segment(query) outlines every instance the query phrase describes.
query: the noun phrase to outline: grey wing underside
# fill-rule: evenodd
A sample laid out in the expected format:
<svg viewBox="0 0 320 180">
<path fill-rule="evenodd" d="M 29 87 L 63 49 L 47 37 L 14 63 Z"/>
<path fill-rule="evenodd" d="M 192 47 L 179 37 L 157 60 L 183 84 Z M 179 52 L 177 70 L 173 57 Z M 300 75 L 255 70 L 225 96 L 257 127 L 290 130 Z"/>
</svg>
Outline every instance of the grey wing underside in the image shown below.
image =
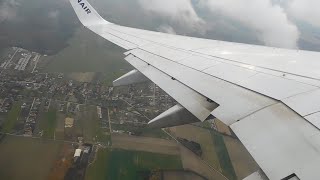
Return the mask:
<svg viewBox="0 0 320 180">
<path fill-rule="evenodd" d="M 70 0 L 73 7 L 82 24 L 92 31 L 109 41 L 127 50 L 125 59 L 136 69 L 114 81 L 115 86 L 141 82 L 150 79 L 176 100 L 178 104 L 151 121 L 149 126 L 160 127 L 165 127 L 217 118 L 229 126 L 249 151 L 262 170 L 251 175 L 246 179 L 295 179 L 320 179 L 318 168 L 320 160 L 320 80 L 320 54 L 316 52 L 300 51 L 242 44 L 195 38 L 161 33 L 125 27 L 108 22 L 101 17 L 86 0 Z"/>
</svg>

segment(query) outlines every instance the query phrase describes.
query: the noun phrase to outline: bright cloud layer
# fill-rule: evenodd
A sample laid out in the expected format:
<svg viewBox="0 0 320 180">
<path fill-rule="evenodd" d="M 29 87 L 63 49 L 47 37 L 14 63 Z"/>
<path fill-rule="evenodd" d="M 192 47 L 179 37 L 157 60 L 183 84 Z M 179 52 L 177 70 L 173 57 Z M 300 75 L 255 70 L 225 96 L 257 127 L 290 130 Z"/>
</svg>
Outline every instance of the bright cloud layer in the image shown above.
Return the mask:
<svg viewBox="0 0 320 180">
<path fill-rule="evenodd" d="M 271 46 L 291 48 L 297 48 L 297 44 L 300 34 L 296 24 L 289 20 L 297 20 L 304 21 L 315 26 L 320 27 L 320 13 L 317 9 L 320 5 L 320 0 L 199 0 L 198 2 L 199 7 L 209 9 L 212 13 L 214 15 L 218 14 L 222 16 L 227 17 L 244 25 L 256 32 L 258 38 L 267 45 Z M 146 11 L 168 18 L 173 21 L 183 24 L 186 28 L 196 30 L 209 28 L 204 25 L 204 21 L 199 16 L 195 10 L 190 0 L 139 0 L 139 2 Z"/>
<path fill-rule="evenodd" d="M 171 21 L 182 26 L 183 26 L 192 32 L 193 31 L 205 31 L 205 23 L 197 14 L 194 9 L 190 0 L 139 0 L 139 3 L 143 9 L 147 10 L 146 11 L 156 15 L 168 18 Z"/>
<path fill-rule="evenodd" d="M 231 18 L 247 26 L 257 32 L 258 38 L 262 41 L 267 45 L 271 46 L 291 48 L 296 48 L 299 37 L 299 32 L 297 27 L 292 23 L 288 19 L 287 15 L 283 9 L 280 5 L 273 4 L 268 0 L 256 0 L 252 1 L 246 0 L 222 0 L 224 1 L 216 0 L 204 0 L 200 2 L 204 4 L 213 12 L 218 13 L 224 16 Z"/>
<path fill-rule="evenodd" d="M 320 13 L 319 9 L 320 5 L 320 1 L 318 0 L 293 0 L 286 2 L 287 10 L 288 15 L 298 20 L 306 22 L 314 26 L 319 27 L 320 27 Z"/>
</svg>

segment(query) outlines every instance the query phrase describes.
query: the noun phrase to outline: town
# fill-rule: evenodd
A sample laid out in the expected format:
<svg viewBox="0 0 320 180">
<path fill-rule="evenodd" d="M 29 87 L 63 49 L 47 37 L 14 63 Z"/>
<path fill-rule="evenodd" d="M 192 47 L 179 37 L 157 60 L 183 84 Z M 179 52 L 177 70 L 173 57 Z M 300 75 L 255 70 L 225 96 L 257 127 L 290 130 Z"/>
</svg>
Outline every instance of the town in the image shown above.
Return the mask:
<svg viewBox="0 0 320 180">
<path fill-rule="evenodd" d="M 68 142 L 75 144 L 67 148 L 74 151 L 73 160 L 70 160 L 73 164 L 66 173 L 66 177 L 82 179 L 89 161 L 93 161 L 96 152 L 92 149 L 98 146 L 111 146 L 111 133 L 138 135 L 143 131 L 151 117 L 155 116 L 169 108 L 175 103 L 173 99 L 167 95 L 158 87 L 151 82 L 124 87 L 114 88 L 103 83 L 98 75 L 87 74 L 49 73 L 43 73 L 42 70 L 46 62 L 40 60 L 46 56 L 17 47 L 12 47 L 4 54 L 0 60 L 0 125 L 1 133 L 13 136 L 20 136 Z"/>
<path fill-rule="evenodd" d="M 109 125 L 114 125 L 112 132 L 123 132 L 132 133 L 136 129 L 146 126 L 147 122 L 152 118 L 174 105 L 175 101 L 157 86 L 151 82 L 141 84 L 115 88 L 104 85 L 98 77 L 89 82 L 80 82 L 62 73 L 41 73 L 41 55 L 37 53 L 28 51 L 14 46 L 1 61 L 0 86 L 0 124 L 3 132 L 19 135 L 40 137 L 46 135 L 45 129 L 41 128 L 41 119 L 43 114 L 47 114 L 51 111 L 57 111 L 58 116 L 56 121 L 58 126 L 62 123 L 63 134 L 59 134 L 59 130 L 53 133 L 65 140 L 75 140 L 80 136 L 85 136 L 75 130 L 70 130 L 75 127 L 82 129 L 77 123 L 81 121 L 81 114 L 87 109 L 93 108 L 99 121 L 100 128 L 108 132 L 110 131 Z M 4 123 L 8 114 L 16 117 Z M 93 139 L 87 139 L 88 142 Z"/>
<path fill-rule="evenodd" d="M 65 143 L 61 157 L 68 157 L 66 162 L 63 158 L 54 167 L 51 173 L 55 175 L 65 174 L 66 179 L 73 178 L 83 179 L 88 165 L 94 162 L 99 148 L 114 149 L 147 150 L 153 152 L 163 153 L 162 147 L 166 147 L 165 153 L 179 154 L 177 150 L 172 153 L 170 146 L 176 147 L 180 144 L 194 154 L 197 163 L 207 163 L 201 159 L 207 157 L 213 151 L 207 148 L 209 142 L 205 142 L 202 137 L 198 139 L 188 133 L 189 130 L 204 133 L 209 133 L 207 137 L 221 138 L 221 134 L 227 138 L 232 138 L 231 143 L 236 143 L 237 139 L 229 128 L 217 120 L 198 123 L 180 128 L 150 129 L 146 126 L 149 121 L 178 103 L 151 81 L 127 86 L 115 87 L 105 80 L 103 74 L 94 72 L 76 73 L 48 72 L 44 69 L 49 62 L 44 55 L 17 47 L 13 47 L 6 50 L 0 58 L 0 134 L 15 137 L 25 137 Z M 60 167 L 59 163 L 70 164 L 63 169 L 64 165 Z M 206 164 L 207 171 L 210 175 L 210 166 Z M 218 146 L 225 147 L 222 141 Z M 210 161 L 211 167 L 216 165 Z M 228 174 L 235 174 L 231 170 Z M 166 141 L 159 144 L 160 140 Z M 222 176 L 218 172 L 216 176 Z M 230 161 L 228 167 L 232 166 Z M 226 149 L 221 152 L 226 153 Z"/>
</svg>

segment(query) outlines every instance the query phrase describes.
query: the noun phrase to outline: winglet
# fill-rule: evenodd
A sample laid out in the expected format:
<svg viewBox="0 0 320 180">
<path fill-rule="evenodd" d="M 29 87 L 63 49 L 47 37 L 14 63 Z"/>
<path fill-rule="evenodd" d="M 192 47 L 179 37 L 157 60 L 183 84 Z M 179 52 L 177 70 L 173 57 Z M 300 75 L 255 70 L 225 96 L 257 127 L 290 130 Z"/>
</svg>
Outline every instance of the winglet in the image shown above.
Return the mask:
<svg viewBox="0 0 320 180">
<path fill-rule="evenodd" d="M 78 17 L 81 22 L 84 26 L 96 25 L 101 24 L 111 24 L 111 23 L 103 19 L 97 12 L 89 3 L 87 0 L 70 0 L 70 2 Z"/>
</svg>

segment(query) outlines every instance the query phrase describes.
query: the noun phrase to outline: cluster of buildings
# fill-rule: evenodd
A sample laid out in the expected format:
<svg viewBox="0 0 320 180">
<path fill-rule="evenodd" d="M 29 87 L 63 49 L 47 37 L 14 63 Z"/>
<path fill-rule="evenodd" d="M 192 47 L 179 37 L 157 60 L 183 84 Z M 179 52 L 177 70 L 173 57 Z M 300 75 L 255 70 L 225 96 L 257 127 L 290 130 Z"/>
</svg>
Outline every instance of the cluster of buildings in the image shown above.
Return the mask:
<svg viewBox="0 0 320 180">
<path fill-rule="evenodd" d="M 1 63 L 0 70 L 0 112 L 7 113 L 11 108 L 13 101 L 26 102 L 29 98 L 35 99 L 33 103 L 28 102 L 23 109 L 29 109 L 25 118 L 24 131 L 25 135 L 32 136 L 36 125 L 39 112 L 43 110 L 48 111 L 51 100 L 58 103 L 55 106 L 58 111 L 68 114 L 73 114 L 73 117 L 79 110 L 79 104 L 93 105 L 97 106 L 97 114 L 101 122 L 101 128 L 109 128 L 109 115 L 111 124 L 115 124 L 120 125 L 115 127 L 129 126 L 134 127 L 144 127 L 150 119 L 158 115 L 177 103 L 162 90 L 151 82 L 115 88 L 105 85 L 103 81 L 95 80 L 91 82 L 79 82 L 62 73 L 40 73 L 35 70 L 39 61 L 40 55 L 20 48 L 13 48 Z M 117 131 L 126 131 L 126 129 L 114 129 Z M 41 102 L 44 104 L 40 111 Z M 108 115 L 107 109 L 111 110 Z M 67 123 L 66 126 L 72 126 Z"/>
<path fill-rule="evenodd" d="M 59 105 L 58 103 L 58 108 L 59 112 L 63 112 L 75 114 L 76 112 L 80 111 L 80 104 L 77 103 L 73 103 L 65 101 L 60 101 Z"/>
<path fill-rule="evenodd" d="M 32 55 L 30 54 L 22 53 L 24 54 L 21 54 L 23 57 L 19 59 L 19 60 L 15 66 L 16 67 L 13 69 L 17 70 L 21 70 L 19 71 L 23 70 L 21 71 L 25 70 L 26 67 L 29 62 L 30 59 Z"/>
<path fill-rule="evenodd" d="M 149 82 L 148 83 L 138 84 L 122 87 L 115 87 L 112 97 L 118 97 L 118 106 L 112 106 L 115 108 L 110 108 L 110 121 L 112 125 L 112 129 L 114 133 L 123 133 L 134 134 L 138 131 L 145 127 L 150 120 L 161 113 L 165 111 L 176 104 L 175 100 L 169 96 L 161 89 L 153 83 Z"/>
<path fill-rule="evenodd" d="M 90 144 L 81 144 L 81 142 L 79 146 L 76 150 L 75 148 L 74 157 L 74 162 L 78 162 L 78 163 L 83 159 L 85 159 L 87 161 L 88 159 L 89 158 L 84 156 L 89 156 L 92 148 L 92 145 Z"/>
<path fill-rule="evenodd" d="M 7 113 L 11 108 L 13 103 L 11 99 L 10 98 L 7 98 L 0 100 L 0 113 Z"/>
<path fill-rule="evenodd" d="M 92 147 L 94 147 L 90 144 L 82 144 L 81 142 L 79 146 L 76 150 L 75 148 L 74 157 L 74 161 L 71 167 L 72 168 L 69 168 L 65 176 L 65 179 L 84 179 L 87 166 L 88 166 L 90 159 L 93 155 L 95 153 L 92 153 Z"/>
<path fill-rule="evenodd" d="M 31 106 L 28 117 L 26 118 L 24 126 L 24 135 L 27 136 L 32 136 L 34 131 L 37 119 L 38 113 L 39 115 L 39 110 L 41 103 L 41 102 L 40 98 L 35 98 Z M 26 106 L 25 102 L 22 106 L 22 108 L 24 108 L 23 106 Z"/>
<path fill-rule="evenodd" d="M 1 64 L 0 67 L 1 68 L 2 68 L 6 69 L 12 65 L 11 62 L 15 55 L 18 51 L 21 52 L 21 49 L 16 47 L 14 47 L 11 49 L 15 52 L 13 54 L 9 53 L 8 55 Z"/>
<path fill-rule="evenodd" d="M 27 50 L 21 48 L 15 47 L 13 47 L 6 57 L 2 60 L 0 67 L 1 69 L 16 70 L 21 71 L 25 71 L 27 66 L 29 66 L 27 65 L 34 66 L 30 68 L 35 69 L 37 63 L 36 63 L 41 56 L 40 54 L 34 52 L 30 52 Z M 33 63 L 30 63 L 31 57 L 35 57 L 33 59 Z"/>
</svg>

